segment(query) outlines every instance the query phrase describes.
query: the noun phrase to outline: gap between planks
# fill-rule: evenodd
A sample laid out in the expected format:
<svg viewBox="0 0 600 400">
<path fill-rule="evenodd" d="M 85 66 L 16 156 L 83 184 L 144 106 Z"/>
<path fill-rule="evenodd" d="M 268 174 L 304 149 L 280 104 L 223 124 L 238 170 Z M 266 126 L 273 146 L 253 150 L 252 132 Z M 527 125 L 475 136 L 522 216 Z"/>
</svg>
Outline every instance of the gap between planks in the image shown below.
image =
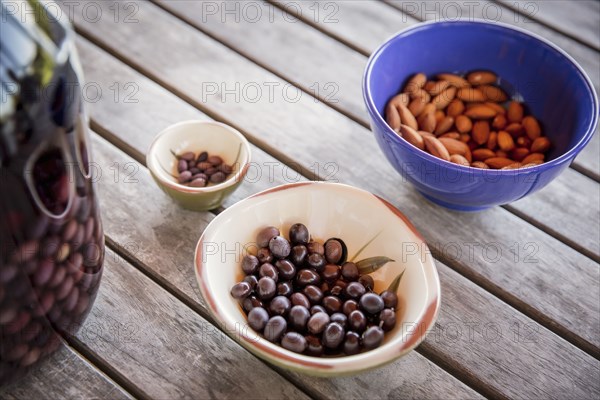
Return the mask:
<svg viewBox="0 0 600 400">
<path fill-rule="evenodd" d="M 68 346 L 83 359 L 87 361 L 91 365 L 100 372 L 105 375 L 123 390 L 134 398 L 142 400 L 148 399 L 152 399 L 152 397 L 146 393 L 114 368 L 99 357 L 92 351 L 86 345 L 73 335 L 70 337 L 65 336 L 63 338 Z"/>
<path fill-rule="evenodd" d="M 546 21 L 542 18 L 536 17 L 537 13 L 528 14 L 524 14 L 521 7 L 514 7 L 517 3 L 498 1 L 500 0 L 490 0 L 499 5 L 507 8 L 515 12 L 520 15 L 530 19 L 541 25 L 554 31 L 594 51 L 600 51 L 600 48 L 596 46 L 588 41 L 584 39 L 574 35 L 566 30 L 561 28 Z"/>
<path fill-rule="evenodd" d="M 520 312 L 595 358 L 600 360 L 600 348 L 574 334 L 558 324 L 553 320 L 499 287 L 487 279 L 463 268 L 456 262 L 440 253 L 436 253 L 432 250 L 435 257 L 440 261 Z M 245 134 L 246 132 L 243 128 L 233 123 L 226 117 L 207 109 L 197 102 L 160 78 L 133 60 L 122 56 L 77 28 L 76 32 L 101 49 L 168 91 L 213 119 L 222 121 L 232 126 Z M 248 140 L 253 144 L 268 154 L 311 180 L 322 180 L 318 175 L 302 168 L 297 168 L 298 164 L 281 152 L 263 142 L 255 140 Z M 95 122 L 93 127 L 107 140 L 145 166 L 145 156 L 140 153 Z M 562 242 L 562 237 L 554 235 L 549 228 L 531 224 L 536 228 Z M 523 217 L 509 208 L 502 207 L 519 218 Z M 563 243 L 581 253 L 579 249 L 574 247 L 568 242 Z M 216 209 L 213 213 L 219 213 L 222 209 Z M 525 222 L 532 223 L 526 219 Z M 584 256 L 589 257 L 584 252 Z M 251 135 L 245 135 L 251 138 Z"/>
</svg>

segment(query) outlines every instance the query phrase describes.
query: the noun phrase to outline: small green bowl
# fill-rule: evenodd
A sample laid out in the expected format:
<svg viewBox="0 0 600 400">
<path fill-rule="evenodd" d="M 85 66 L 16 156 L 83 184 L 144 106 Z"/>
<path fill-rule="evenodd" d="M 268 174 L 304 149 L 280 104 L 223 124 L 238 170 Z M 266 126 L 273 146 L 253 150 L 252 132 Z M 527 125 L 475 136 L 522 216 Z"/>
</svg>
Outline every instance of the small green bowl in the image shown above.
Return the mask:
<svg viewBox="0 0 600 400">
<path fill-rule="evenodd" d="M 242 182 L 247 172 L 251 158 L 251 150 L 247 139 L 237 130 L 220 122 L 192 120 L 178 123 L 170 126 L 159 133 L 150 146 L 146 156 L 146 164 L 158 186 L 184 208 L 195 211 L 204 211 L 217 208 Z M 202 151 L 206 151 L 210 154 L 220 156 L 224 162 L 233 166 L 233 172 L 227 180 L 219 184 L 198 188 L 179 184 L 177 180 L 177 160 L 174 154 L 180 154 L 191 151 L 197 154 Z"/>
</svg>

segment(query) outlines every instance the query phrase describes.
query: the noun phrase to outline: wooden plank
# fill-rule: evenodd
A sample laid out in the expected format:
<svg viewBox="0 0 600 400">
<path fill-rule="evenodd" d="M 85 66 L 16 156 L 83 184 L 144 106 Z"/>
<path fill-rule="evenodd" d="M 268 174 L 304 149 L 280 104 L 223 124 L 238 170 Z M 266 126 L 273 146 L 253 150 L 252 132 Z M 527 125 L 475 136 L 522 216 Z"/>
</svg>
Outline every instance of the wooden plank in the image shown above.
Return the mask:
<svg viewBox="0 0 600 400">
<path fill-rule="evenodd" d="M 433 357 L 443 365 L 475 379 L 487 379 L 485 383 L 495 386 L 506 398 L 587 399 L 600 397 L 600 361 L 573 347 L 494 297 L 447 267 L 438 263 L 438 269 L 442 286 L 442 310 L 434 330 L 421 346 L 425 354 Z M 577 369 L 566 372 L 563 367 L 568 364 Z"/>
<path fill-rule="evenodd" d="M 314 26 L 326 34 L 340 39 L 368 55 L 381 45 L 383 41 L 398 32 L 421 21 L 405 13 L 394 12 L 382 1 L 331 1 L 327 0 L 301 1 L 292 3 L 286 0 L 267 0 L 271 3 L 306 23 Z M 330 15 L 330 19 L 315 18 L 315 10 L 319 10 L 321 14 Z"/>
<path fill-rule="evenodd" d="M 535 224 L 543 225 L 562 236 L 562 241 L 572 241 L 571 246 L 586 254 L 597 261 L 600 255 L 600 226 L 597 222 L 599 213 L 600 195 L 600 185 L 591 179 L 568 168 L 563 174 L 561 179 L 555 179 L 546 189 L 513 203 L 509 207 L 527 220 Z"/>
<path fill-rule="evenodd" d="M 565 358 L 577 366 L 590 364 L 591 358 L 465 279 L 438 262 L 444 288 L 452 293 L 464 291 L 465 295 L 461 297 L 444 293 L 442 310 L 438 324 L 429 341 L 433 347 L 423 347 L 427 353 L 444 363 L 460 359 L 460 366 L 455 362 L 449 370 L 456 371 L 474 387 L 482 387 L 487 394 L 506 396 L 521 392 L 521 396 L 535 396 L 544 391 L 544 386 L 530 385 L 525 390 L 520 383 L 524 379 L 532 380 L 545 369 L 541 367 L 550 360 L 556 359 L 555 365 L 562 365 Z M 204 213 L 195 217 L 191 213 L 168 206 L 170 201 L 155 187 L 144 184 L 138 185 L 115 184 L 111 181 L 99 185 L 103 200 L 109 204 L 120 201 L 119 211 L 103 215 L 106 232 L 118 243 L 135 243 L 136 247 L 127 246 L 132 257 L 139 259 L 150 274 L 167 283 L 183 298 L 206 312 L 188 261 L 200 232 L 210 219 Z M 296 374 L 285 375 L 315 393 L 359 396 L 356 381 L 364 382 L 367 387 L 380 388 L 381 392 L 373 392 L 372 396 L 397 397 L 400 386 L 410 386 L 410 394 L 416 387 L 410 383 L 418 379 L 423 367 L 420 357 L 410 357 L 369 375 L 335 380 L 315 379 Z M 94 79 L 100 73 L 118 80 L 135 80 L 140 86 L 140 94 L 144 93 L 144 104 L 153 111 L 155 104 L 171 104 L 163 113 L 176 117 L 187 114 L 189 105 L 142 77 L 133 77 L 133 72 L 82 40 L 79 44 L 83 61 L 88 57 L 99 61 L 94 65 L 102 65 L 91 75 Z M 524 328 L 536 331 L 536 342 L 510 342 L 508 337 L 490 344 L 477 337 L 472 352 L 468 336 L 460 339 L 460 346 L 453 340 L 438 340 L 448 335 L 458 319 L 463 322 L 480 321 L 472 327 L 478 331 L 488 323 L 501 321 L 506 336 L 511 324 L 520 323 Z M 132 125 L 130 121 L 142 121 L 144 113 L 114 114 L 110 107 L 103 111 L 104 103 L 100 103 L 92 111 L 98 121 L 110 123 L 102 114 L 112 115 L 112 120 L 122 121 L 111 126 L 120 132 Z M 548 371 L 559 382 L 552 390 L 561 394 L 575 380 L 573 375 L 563 373 L 570 368 Z M 137 206 L 135 199 L 151 198 L 159 212 Z M 461 303 L 472 301 L 476 311 L 469 309 L 464 315 L 455 311 L 467 308 Z M 592 383 L 588 388 L 575 384 L 580 393 L 592 393 L 595 387 Z M 514 362 L 519 366 L 520 376 L 515 376 L 507 366 Z M 134 221 L 138 229 L 130 229 L 123 217 Z M 527 375 L 522 373 L 522 366 L 528 364 L 533 367 Z M 584 381 L 589 380 L 589 373 L 578 372 Z M 109 159 L 116 160 L 122 165 L 125 161 L 111 155 Z M 470 359 L 473 352 L 477 352 L 476 358 Z M 488 366 L 490 359 L 496 361 Z M 402 374 L 396 373 L 400 366 Z M 139 126 L 143 131 L 146 124 Z M 442 393 L 442 387 L 435 390 Z M 472 290 L 478 295 L 470 295 Z"/>
<path fill-rule="evenodd" d="M 339 88 L 339 106 L 349 111 L 351 116 L 356 117 L 366 125 L 366 119 L 361 92 L 360 77 L 364 68 L 364 58 L 318 31 L 300 23 L 291 23 L 283 15 L 284 11 L 275 8 L 272 17 L 256 13 L 257 17 L 250 20 L 250 12 L 238 2 L 229 3 L 237 6 L 238 13 L 231 15 L 222 13 L 225 2 L 218 6 L 212 1 L 171 1 L 159 0 L 160 5 L 196 27 L 243 53 L 274 70 L 286 79 L 298 82 L 306 91 L 315 79 L 321 82 L 334 82 Z M 597 241 L 592 244 L 593 249 L 582 244 L 589 242 L 589 219 L 578 219 L 578 224 L 563 225 L 559 219 L 563 208 L 560 204 L 574 197 L 580 199 L 588 209 L 595 210 L 597 202 L 591 202 L 586 195 L 589 186 L 576 186 L 572 182 L 583 182 L 577 179 L 569 183 L 572 192 L 554 192 L 553 196 L 558 197 L 555 202 L 546 203 L 544 208 L 535 207 L 525 210 L 525 217 L 552 232 L 556 232 L 581 248 L 588 254 L 598 254 Z M 388 14 L 401 18 L 402 14 L 390 9 L 389 5 L 360 1 L 336 3 L 303 3 L 303 15 L 323 22 L 333 17 L 324 12 L 327 4 L 336 6 L 329 13 L 339 20 L 338 26 L 355 27 L 371 7 L 385 7 Z M 556 178 L 563 185 L 567 185 L 566 180 L 575 173 Z M 600 224 L 599 213 L 591 213 L 592 220 Z M 324 68 L 318 60 L 325 60 L 333 65 Z M 254 6 L 261 5 L 266 11 L 268 3 L 253 2 Z M 286 42 L 292 40 L 300 46 L 285 46 Z M 383 24 L 359 24 L 364 27 L 379 26 Z M 345 14 L 337 16 L 336 10 L 345 10 Z M 209 14 L 210 6 L 217 7 Z M 296 9 L 289 4 L 285 9 Z M 281 49 L 281 51 L 266 51 L 269 49 Z M 367 27 L 366 34 L 373 33 Z M 298 60 L 290 64 L 289 59 Z M 335 57 L 327 56 L 335 53 Z M 360 110 L 359 115 L 354 110 Z M 237 10 L 230 7 L 230 11 Z"/>
<path fill-rule="evenodd" d="M 266 66 L 288 81 L 344 112 L 366 125 L 368 123 L 361 90 L 360 79 L 366 64 L 366 57 L 318 31 L 301 23 L 288 21 L 284 12 L 265 2 L 256 2 L 250 3 L 258 10 L 272 10 L 268 15 L 256 12 L 256 19 L 243 2 L 216 3 L 209 0 L 193 1 L 159 1 L 160 5 L 196 27 L 235 49 L 259 64 Z M 237 8 L 238 12 L 232 15 L 222 13 L 227 9 L 233 11 Z M 213 14 L 206 11 L 211 5 L 218 10 Z"/>
<path fill-rule="evenodd" d="M 599 362 L 511 308 L 442 264 L 438 263 L 445 292 L 442 296 L 443 305 L 437 327 L 428 339 L 430 344 L 423 350 L 430 356 L 452 366 L 452 370 L 473 386 L 494 397 L 537 397 L 549 391 L 559 398 L 567 393 L 577 398 L 589 397 L 600 390 L 595 380 Z M 211 218 L 204 213 L 194 218 L 193 213 L 178 209 L 167 199 L 161 198 L 158 189 L 150 184 L 147 171 L 140 167 L 139 184 L 131 185 L 115 182 L 111 178 L 99 180 L 99 190 L 103 204 L 108 204 L 111 211 L 102 215 L 107 235 L 130 250 L 135 243 L 131 256 L 140 259 L 153 275 L 169 283 L 200 309 L 205 310 L 205 305 L 198 292 L 189 260 L 200 232 Z M 351 378 L 329 379 L 318 379 L 294 373 L 284 373 L 293 381 L 307 388 L 309 393 L 317 393 L 327 397 L 346 393 L 361 397 L 369 396 L 388 397 L 397 391 L 398 396 L 405 397 L 414 390 L 413 380 L 429 368 L 415 352 L 406 358 L 411 366 L 421 368 L 406 377 L 404 372 L 408 370 L 403 358 L 389 366 Z M 129 158 L 99 139 L 95 142 L 100 166 L 109 161 L 124 165 Z M 474 335 L 454 338 L 452 329 L 464 329 L 469 323 Z M 511 327 L 527 337 L 521 341 L 512 341 Z M 449 389 L 447 380 L 442 380 L 443 386 L 428 388 L 440 394 Z M 487 331 L 498 328 L 505 333 L 501 341 Z M 152 198 L 153 202 L 141 205 L 134 200 L 142 198 Z M 359 392 L 360 385 L 355 379 L 369 383 Z M 409 393 L 398 390 L 408 386 Z"/>
<path fill-rule="evenodd" d="M 70 348 L 64 346 L 41 364 L 37 366 L 24 378 L 0 390 L 0 398 L 8 400 L 53 399 L 105 399 L 109 400 L 132 399 L 130 395 Z"/>
<path fill-rule="evenodd" d="M 300 390 L 256 358 L 211 324 L 113 252 L 108 248 L 104 264 L 104 273 L 96 303 L 85 324 L 88 328 L 78 333 L 76 337 L 94 354 L 127 378 L 150 398 L 250 398 L 259 395 L 263 398 L 286 398 L 301 399 L 308 398 Z M 103 166 L 122 159 L 134 161 L 115 150 L 102 151 L 112 146 L 105 142 L 96 141 L 95 158 Z M 121 208 L 121 202 L 109 202 L 104 195 L 101 199 L 104 216 Z M 144 178 L 140 177 L 140 184 L 152 185 L 150 176 L 144 171 Z M 114 182 L 111 176 L 100 180 Z M 135 221 L 127 220 L 130 226 Z"/>
<path fill-rule="evenodd" d="M 600 2 L 593 0 L 586 0 L 570 1 L 564 0 L 542 1 L 510 0 L 499 0 L 502 4 L 519 13 L 544 24 L 553 29 L 559 32 L 577 40 L 597 50 L 600 50 Z"/>
<path fill-rule="evenodd" d="M 140 181 L 134 184 L 127 184 L 119 180 L 115 182 L 112 170 L 97 183 L 103 210 L 103 222 L 107 236 L 116 241 L 123 253 L 140 260 L 147 272 L 199 311 L 205 318 L 210 318 L 197 286 L 192 264 L 193 252 L 201 232 L 214 216 L 209 213 L 198 213 L 182 210 L 157 188 L 145 169 L 140 166 L 134 178 Z M 386 397 L 392 383 L 399 396 L 415 398 L 419 393 L 428 393 L 431 398 L 451 396 L 477 398 L 477 394 L 417 353 L 412 353 L 406 357 L 384 368 L 364 375 L 367 382 L 376 377 L 383 377 L 391 385 L 382 385 L 378 388 L 361 386 L 357 383 L 351 386 L 356 396 L 369 396 Z M 95 160 L 104 171 L 115 163 L 122 168 L 133 160 L 100 138 L 95 138 L 94 148 Z M 151 83 L 141 78 L 136 80 L 140 86 L 140 92 L 151 94 L 156 103 L 186 104 L 158 87 L 151 88 Z M 321 396 L 335 397 L 339 387 L 324 379 L 313 382 L 302 380 L 309 393 L 317 393 Z M 121 78 L 123 74 L 110 69 L 110 63 L 102 62 L 105 72 L 110 72 L 112 78 Z M 129 114 L 129 118 L 112 115 L 126 124 L 144 114 Z M 187 107 L 180 107 L 181 114 L 174 108 L 167 110 L 176 116 L 185 115 Z M 289 378 L 300 381 L 299 377 L 285 373 Z M 255 190 L 252 186 L 244 184 L 245 190 Z M 153 199 L 140 203 L 139 199 Z M 427 383 L 421 380 L 427 376 Z M 135 222 L 135 229 L 130 228 Z M 82 56 L 87 52 L 81 51 Z"/>
<path fill-rule="evenodd" d="M 241 101 L 202 101 L 202 84 L 207 80 L 229 84 L 233 82 L 280 82 L 277 78 L 150 4 L 139 2 L 139 23 L 117 25 L 106 19 L 93 24 L 77 19 L 79 29 L 169 88 L 194 105 L 236 126 L 243 126 L 247 135 L 272 154 L 282 155 L 282 143 L 286 155 L 307 170 L 320 158 L 320 176 L 326 176 L 323 162 L 334 162 L 338 169 L 335 177 L 344 182 L 369 189 L 388 198 L 408 215 L 426 237 L 434 251 L 453 267 L 552 329 L 591 352 L 597 352 L 600 339 L 597 335 L 600 288 L 598 284 L 597 264 L 501 208 L 495 208 L 479 214 L 457 214 L 428 203 L 410 187 L 400 184 L 396 172 L 380 157 L 371 157 L 369 170 L 355 160 L 361 154 L 380 154 L 373 140 L 366 140 L 367 130 L 332 110 L 302 96 L 294 104 L 279 98 L 271 103 L 267 97 L 255 102 Z M 176 51 L 160 32 L 168 32 L 186 40 L 179 41 Z M 439 226 L 466 227 L 470 229 L 453 229 L 451 235 Z M 370 171 L 378 171 L 376 181 Z M 169 59 L 171 64 L 165 64 L 161 59 Z"/>
</svg>

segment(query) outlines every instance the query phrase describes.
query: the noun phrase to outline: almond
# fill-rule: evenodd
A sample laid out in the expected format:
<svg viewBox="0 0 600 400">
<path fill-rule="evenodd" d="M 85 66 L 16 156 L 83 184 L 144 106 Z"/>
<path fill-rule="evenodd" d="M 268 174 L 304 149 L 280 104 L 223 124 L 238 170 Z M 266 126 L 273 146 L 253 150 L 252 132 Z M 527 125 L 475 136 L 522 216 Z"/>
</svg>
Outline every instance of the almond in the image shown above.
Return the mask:
<svg viewBox="0 0 600 400">
<path fill-rule="evenodd" d="M 521 122 L 523 118 L 524 111 L 523 107 L 520 102 L 512 101 L 509 103 L 507 115 L 509 123 L 510 122 Z"/>
<path fill-rule="evenodd" d="M 469 134 L 463 133 L 461 134 L 460 135 L 460 140 L 465 143 L 467 143 L 471 140 L 471 136 Z"/>
<path fill-rule="evenodd" d="M 519 123 L 512 123 L 507 126 L 506 126 L 504 130 L 509 133 L 514 137 L 517 137 L 521 136 L 524 132 L 524 130 L 523 126 Z"/>
<path fill-rule="evenodd" d="M 406 125 L 400 125 L 400 133 L 403 138 L 408 142 L 414 146 L 422 150 L 425 148 L 424 143 L 423 137 L 414 129 Z"/>
<path fill-rule="evenodd" d="M 426 136 L 435 137 L 435 135 L 433 133 L 420 130 L 416 132 L 418 133 L 422 136 Z"/>
<path fill-rule="evenodd" d="M 485 105 L 495 110 L 496 110 L 499 115 L 503 115 L 506 114 L 506 109 L 500 105 L 496 103 L 490 102 L 485 102 L 484 105 Z"/>
<path fill-rule="evenodd" d="M 445 118 L 446 115 L 445 115 L 444 111 L 440 110 L 436 110 L 434 114 L 436 120 L 436 124 L 440 122 L 441 120 Z"/>
<path fill-rule="evenodd" d="M 399 104 L 398 110 L 402 124 L 407 125 L 415 130 L 418 129 L 418 125 L 416 120 L 414 116 L 407 107 L 401 104 L 400 106 Z"/>
<path fill-rule="evenodd" d="M 516 142 L 519 147 L 530 148 L 532 141 L 526 136 L 521 136 L 519 137 L 518 137 Z"/>
<path fill-rule="evenodd" d="M 490 129 L 489 123 L 486 121 L 476 121 L 473 126 L 472 135 L 473 140 L 479 145 L 487 143 L 489 137 Z"/>
<path fill-rule="evenodd" d="M 488 119 L 492 118 L 497 115 L 497 111 L 490 107 L 485 105 L 478 104 L 465 111 L 464 115 L 465 115 L 473 119 Z"/>
<path fill-rule="evenodd" d="M 543 162 L 545 158 L 545 156 L 541 153 L 532 153 L 527 156 L 521 161 L 523 165 L 529 164 L 535 162 Z"/>
<path fill-rule="evenodd" d="M 447 81 L 453 86 L 457 88 L 469 87 L 470 85 L 468 81 L 461 77 L 454 74 L 445 73 L 437 75 L 438 79 Z"/>
<path fill-rule="evenodd" d="M 420 130 L 423 130 L 429 132 L 433 132 L 435 129 L 436 125 L 436 121 L 434 112 L 424 112 L 419 116 L 418 121 L 418 126 Z"/>
<path fill-rule="evenodd" d="M 406 93 L 402 93 L 395 96 L 388 102 L 397 106 L 401 104 L 405 106 L 408 106 L 410 101 L 410 96 Z"/>
<path fill-rule="evenodd" d="M 486 158 L 485 163 L 491 168 L 496 169 L 500 169 L 515 163 L 515 161 L 504 157 L 493 157 L 491 158 Z"/>
<path fill-rule="evenodd" d="M 406 85 L 405 84 L 404 92 L 411 93 L 411 94 L 419 89 L 421 89 L 424 85 L 426 83 L 427 79 L 426 75 L 423 73 L 418 73 L 413 76 L 413 77 L 409 79 Z"/>
<path fill-rule="evenodd" d="M 451 101 L 455 98 L 457 90 L 455 86 L 450 86 L 432 99 L 432 102 L 439 111 L 447 107 Z"/>
<path fill-rule="evenodd" d="M 423 100 L 426 103 L 430 102 L 431 98 L 431 97 L 426 91 L 422 89 L 420 89 L 413 91 L 410 95 L 410 97 L 414 99 L 419 98 Z"/>
<path fill-rule="evenodd" d="M 523 165 L 519 162 L 514 162 L 511 164 L 501 168 L 502 170 L 517 169 L 521 168 L 522 166 Z"/>
<path fill-rule="evenodd" d="M 465 108 L 464 103 L 459 99 L 455 99 L 451 101 L 446 110 L 448 116 L 456 117 L 461 114 L 462 114 Z"/>
<path fill-rule="evenodd" d="M 523 118 L 522 123 L 523 126 L 527 135 L 532 141 L 536 139 L 541 136 L 541 128 L 538 122 L 534 117 L 530 116 L 527 116 Z"/>
<path fill-rule="evenodd" d="M 515 144 L 513 138 L 508 132 L 504 131 L 500 131 L 498 132 L 497 141 L 498 145 L 502 151 L 510 151 L 514 149 L 515 148 Z"/>
<path fill-rule="evenodd" d="M 408 108 L 410 112 L 414 115 L 419 115 L 423 110 L 424 109 L 427 102 L 425 102 L 423 98 L 419 97 L 415 98 L 409 103 Z"/>
<path fill-rule="evenodd" d="M 529 155 L 530 153 L 529 149 L 524 147 L 519 147 L 512 150 L 511 154 L 511 158 L 517 161 L 522 161 L 525 157 Z"/>
<path fill-rule="evenodd" d="M 455 154 L 450 156 L 450 161 L 453 163 L 460 165 L 467 166 L 467 167 L 471 165 L 470 164 L 468 160 L 464 157 L 458 154 Z"/>
<path fill-rule="evenodd" d="M 457 132 L 448 132 L 443 134 L 440 136 L 440 140 L 442 138 L 448 138 L 458 140 L 460 140 L 460 136 L 462 136 Z"/>
<path fill-rule="evenodd" d="M 450 159 L 450 155 L 448 151 L 440 141 L 436 138 L 432 136 L 425 136 L 424 139 L 427 150 L 433 155 L 444 160 L 449 161 Z"/>
<path fill-rule="evenodd" d="M 464 115 L 458 115 L 456 118 L 455 124 L 458 131 L 458 132 L 462 133 L 466 133 L 471 131 L 473 125 L 471 119 L 468 117 Z"/>
<path fill-rule="evenodd" d="M 495 155 L 496 153 L 496 157 L 507 158 L 508 158 L 508 153 L 506 151 L 500 150 L 496 150 Z"/>
<path fill-rule="evenodd" d="M 448 81 L 440 80 L 442 81 L 430 81 L 425 84 L 424 89 L 425 90 L 432 96 L 436 96 L 437 95 L 447 88 L 450 84 Z"/>
<path fill-rule="evenodd" d="M 464 155 L 464 156 L 470 164 L 471 161 L 472 163 L 472 153 L 470 147 L 467 152 Z M 469 147 L 468 144 L 467 147 Z"/>
<path fill-rule="evenodd" d="M 497 132 L 490 132 L 490 134 L 486 145 L 488 149 L 492 150 L 496 148 L 497 146 L 497 136 L 498 136 Z"/>
<path fill-rule="evenodd" d="M 488 165 L 481 161 L 476 161 L 471 163 L 471 166 L 475 168 L 488 169 L 489 169 Z"/>
<path fill-rule="evenodd" d="M 451 155 L 454 154 L 465 155 L 470 150 L 467 144 L 461 141 L 455 139 L 447 138 L 439 138 L 440 143 L 441 142 Z"/>
<path fill-rule="evenodd" d="M 489 149 L 482 148 L 480 149 L 476 149 L 472 151 L 472 158 L 478 161 L 484 161 L 489 158 L 492 158 L 496 156 L 495 152 Z"/>
<path fill-rule="evenodd" d="M 487 100 L 492 101 L 498 103 L 502 103 L 508 100 L 508 97 L 505 92 L 501 89 L 495 86 L 484 85 L 477 88 L 482 91 L 485 96 Z"/>
<path fill-rule="evenodd" d="M 415 117 L 418 117 L 422 115 L 427 113 L 431 113 L 435 114 L 436 110 L 436 107 L 431 103 L 427 103 L 425 107 L 422 112 L 418 115 Z"/>
<path fill-rule="evenodd" d="M 434 132 L 436 135 L 440 135 L 445 133 L 450 130 L 454 124 L 454 118 L 449 116 L 447 116 L 442 119 L 442 120 L 437 122 L 437 125 Z"/>
<path fill-rule="evenodd" d="M 385 116 L 386 114 L 386 120 L 388 124 L 394 131 L 398 131 L 400 127 L 401 123 L 400 116 L 397 109 L 395 105 L 391 102 L 387 104 L 386 109 Z"/>
<path fill-rule="evenodd" d="M 458 90 L 456 96 L 461 100 L 467 102 L 482 102 L 486 100 L 484 93 L 479 90 L 475 88 L 462 88 Z"/>
<path fill-rule="evenodd" d="M 493 119 L 492 126 L 492 127 L 498 130 L 504 129 L 505 128 L 507 124 L 507 120 L 504 114 L 499 114 Z"/>
<path fill-rule="evenodd" d="M 531 152 L 534 153 L 543 153 L 549 150 L 551 144 L 548 138 L 546 137 L 539 137 L 533 141 L 531 145 Z"/>
<path fill-rule="evenodd" d="M 467 75 L 467 81 L 472 85 L 486 85 L 496 83 L 497 77 L 494 73 L 487 71 L 473 71 Z"/>
</svg>

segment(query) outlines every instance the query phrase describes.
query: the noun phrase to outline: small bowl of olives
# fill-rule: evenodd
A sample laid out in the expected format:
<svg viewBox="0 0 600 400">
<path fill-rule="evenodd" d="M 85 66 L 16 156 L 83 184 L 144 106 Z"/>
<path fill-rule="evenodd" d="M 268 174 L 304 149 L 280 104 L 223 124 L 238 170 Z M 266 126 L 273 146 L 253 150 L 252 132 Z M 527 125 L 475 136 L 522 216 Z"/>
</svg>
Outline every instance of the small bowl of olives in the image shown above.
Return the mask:
<svg viewBox="0 0 600 400">
<path fill-rule="evenodd" d="M 320 182 L 304 182 L 275 187 L 241 201 L 219 214 L 204 231 L 195 250 L 195 270 L 201 292 L 217 323 L 233 338 L 256 355 L 278 366 L 317 376 L 335 376 L 352 374 L 388 363 L 414 349 L 434 325 L 440 305 L 440 282 L 435 265 L 425 242 L 406 217 L 385 200 L 366 191 L 346 185 Z"/>
<path fill-rule="evenodd" d="M 159 133 L 150 146 L 146 156 L 146 164 L 158 186 L 184 208 L 197 211 L 203 211 L 217 208 L 243 181 L 250 164 L 251 154 L 250 146 L 246 138 L 237 130 L 227 125 L 212 121 L 185 121 L 170 126 Z"/>
</svg>

